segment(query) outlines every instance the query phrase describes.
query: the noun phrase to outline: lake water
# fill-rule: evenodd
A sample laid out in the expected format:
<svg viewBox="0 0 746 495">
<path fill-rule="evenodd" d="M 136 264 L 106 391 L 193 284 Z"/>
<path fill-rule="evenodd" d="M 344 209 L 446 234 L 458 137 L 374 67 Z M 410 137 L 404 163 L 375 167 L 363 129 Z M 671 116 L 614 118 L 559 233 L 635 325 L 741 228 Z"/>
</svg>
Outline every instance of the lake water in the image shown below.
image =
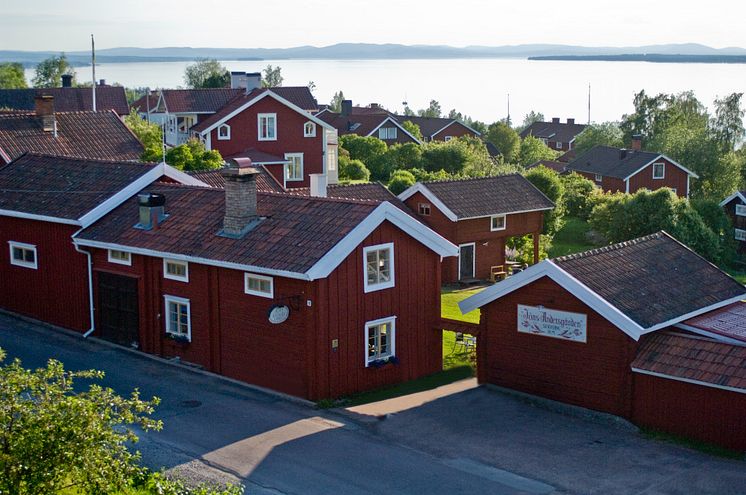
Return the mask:
<svg viewBox="0 0 746 495">
<path fill-rule="evenodd" d="M 510 94 L 510 113 L 514 122 L 520 123 L 526 113 L 532 110 L 543 113 L 547 119 L 553 117 L 573 117 L 584 124 L 588 118 L 588 85 L 591 84 L 591 119 L 595 121 L 618 120 L 622 114 L 631 112 L 633 95 L 642 88 L 651 93 L 694 90 L 699 100 L 711 107 L 715 97 L 746 90 L 746 64 L 660 64 L 640 62 L 599 62 L 531 61 L 524 59 L 446 59 L 442 60 L 307 60 L 221 61 L 230 70 L 259 71 L 268 64 L 281 66 L 285 85 L 306 85 L 310 80 L 316 84 L 315 95 L 320 103 L 328 103 L 334 93 L 340 90 L 358 106 L 376 102 L 394 111 L 401 111 L 404 100 L 414 109 L 425 108 L 431 99 L 437 99 L 446 113 L 453 108 L 472 117 L 489 123 L 507 115 L 507 94 Z M 97 78 L 131 87 L 172 88 L 183 86 L 183 73 L 189 62 L 167 62 L 163 63 L 129 63 L 97 65 Z M 78 80 L 90 79 L 90 67 L 77 67 Z M 29 79 L 34 75 L 32 69 L 26 72 Z"/>
</svg>

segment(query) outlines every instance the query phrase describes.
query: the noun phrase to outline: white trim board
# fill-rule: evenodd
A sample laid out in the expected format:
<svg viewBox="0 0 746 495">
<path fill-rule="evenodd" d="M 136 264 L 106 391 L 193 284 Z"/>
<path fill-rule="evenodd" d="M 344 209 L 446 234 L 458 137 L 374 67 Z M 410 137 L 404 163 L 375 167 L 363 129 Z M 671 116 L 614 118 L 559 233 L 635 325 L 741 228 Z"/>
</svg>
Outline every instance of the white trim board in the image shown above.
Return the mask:
<svg viewBox="0 0 746 495">
<path fill-rule="evenodd" d="M 743 203 L 746 204 L 746 198 L 740 191 L 736 191 L 718 204 L 722 207 L 724 206 L 731 202 L 731 201 L 737 197 L 740 198 Z"/>
<path fill-rule="evenodd" d="M 471 127 L 467 125 L 464 122 L 454 119 L 453 120 L 437 131 L 428 137 L 432 140 L 434 136 L 438 134 L 454 124 L 459 124 L 474 133 L 478 137 L 482 135 L 482 134 Z"/>
</svg>

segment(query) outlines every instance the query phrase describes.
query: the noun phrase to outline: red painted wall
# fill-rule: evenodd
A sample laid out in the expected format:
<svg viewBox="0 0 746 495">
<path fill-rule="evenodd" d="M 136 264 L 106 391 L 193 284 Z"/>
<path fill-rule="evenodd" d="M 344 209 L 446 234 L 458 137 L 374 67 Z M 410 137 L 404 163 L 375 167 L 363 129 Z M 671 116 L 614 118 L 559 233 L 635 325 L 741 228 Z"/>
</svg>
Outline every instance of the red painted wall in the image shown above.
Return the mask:
<svg viewBox="0 0 746 495">
<path fill-rule="evenodd" d="M 652 164 L 629 178 L 629 192 L 633 193 L 644 187 L 652 191 L 665 187 L 676 189 L 678 197 L 687 197 L 687 178 L 688 174 L 667 160 L 661 160 L 665 165 L 664 179 L 653 179 L 653 169 Z"/>
<path fill-rule="evenodd" d="M 616 178 L 612 177 L 604 176 L 603 175 L 601 183 L 595 180 L 595 174 L 584 172 L 576 171 L 577 173 L 591 181 L 597 186 L 601 188 L 603 191 L 610 192 L 626 192 L 626 186 L 625 182 L 621 179 Z"/>
<path fill-rule="evenodd" d="M 90 327 L 88 284 L 88 272 L 87 257 L 74 249 L 71 236 L 80 228 L 76 226 L 7 217 L 0 217 L 0 263 L 1 269 L 0 296 L 0 307 L 7 310 L 60 326 L 83 332 Z M 8 241 L 13 241 L 36 245 L 38 269 L 10 265 L 10 252 Z"/>
<path fill-rule="evenodd" d="M 478 353 L 478 377 L 480 382 L 487 382 L 568 403 L 626 417 L 631 416 L 632 373 L 629 366 L 635 355 L 637 343 L 605 319 L 549 278 L 544 277 L 482 308 L 481 321 L 484 326 L 479 338 Z M 537 306 L 587 315 L 587 343 L 582 343 L 517 332 L 517 304 Z"/>
<path fill-rule="evenodd" d="M 432 139 L 439 141 L 445 141 L 445 136 L 451 136 L 455 138 L 457 137 L 468 136 L 476 137 L 477 135 L 472 131 L 468 128 L 462 124 L 458 122 L 454 122 L 447 127 L 441 131 L 433 135 Z"/>
<path fill-rule="evenodd" d="M 638 424 L 706 442 L 715 443 L 735 450 L 746 451 L 746 423 L 743 418 L 746 407 L 746 394 L 727 391 L 643 374 L 634 373 L 634 394 L 633 421 Z"/>
<path fill-rule="evenodd" d="M 304 137 L 304 125 L 309 119 L 270 97 L 266 97 L 227 121 L 231 128 L 231 140 L 218 140 L 216 127 L 210 134 L 211 147 L 218 150 L 225 157 L 241 152 L 247 149 L 252 148 L 284 158 L 285 153 L 304 153 L 304 181 L 287 182 L 287 187 L 310 187 L 309 174 L 323 173 L 323 164 L 324 156 L 323 141 L 324 129 L 317 124 L 316 137 Z M 277 113 L 277 141 L 258 141 L 258 113 Z M 277 178 L 282 184 L 282 176 Z"/>
</svg>

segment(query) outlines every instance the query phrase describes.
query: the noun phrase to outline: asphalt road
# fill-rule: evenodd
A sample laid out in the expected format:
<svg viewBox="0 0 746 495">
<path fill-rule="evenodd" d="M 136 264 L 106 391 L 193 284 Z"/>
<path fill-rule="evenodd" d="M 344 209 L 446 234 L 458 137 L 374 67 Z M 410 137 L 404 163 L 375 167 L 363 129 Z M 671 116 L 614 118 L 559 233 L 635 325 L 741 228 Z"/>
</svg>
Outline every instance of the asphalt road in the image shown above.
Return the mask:
<svg viewBox="0 0 746 495">
<path fill-rule="evenodd" d="M 87 340 L 0 314 L 0 345 L 8 354 L 8 359 L 19 357 L 27 368 L 41 366 L 51 357 L 62 361 L 68 369 L 99 369 L 106 372 L 105 384 L 123 395 L 138 387 L 144 399 L 157 395 L 162 401 L 155 416 L 165 422 L 162 432 L 143 433 L 136 447 L 143 455 L 143 461 L 151 467 L 168 469 L 193 480 L 242 481 L 249 493 L 318 494 L 338 493 L 351 494 L 441 494 L 480 493 L 503 494 L 552 492 L 552 487 L 463 457 L 439 457 L 389 441 L 352 421 L 211 376 L 197 373 L 93 340 Z M 439 431 L 426 432 L 434 438 Z"/>
</svg>

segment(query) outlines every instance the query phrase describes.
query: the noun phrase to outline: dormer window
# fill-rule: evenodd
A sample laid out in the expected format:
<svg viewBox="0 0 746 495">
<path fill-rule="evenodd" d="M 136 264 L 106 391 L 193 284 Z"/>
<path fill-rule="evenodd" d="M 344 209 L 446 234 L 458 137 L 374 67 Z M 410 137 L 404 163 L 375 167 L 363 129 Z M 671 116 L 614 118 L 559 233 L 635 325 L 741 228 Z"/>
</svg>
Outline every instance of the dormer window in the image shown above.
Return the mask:
<svg viewBox="0 0 746 495">
<path fill-rule="evenodd" d="M 230 140 L 231 136 L 231 129 L 229 125 L 225 124 L 218 126 L 218 140 Z"/>
<path fill-rule="evenodd" d="M 313 122 L 308 121 L 304 125 L 304 137 L 315 137 L 316 135 L 316 124 Z"/>
</svg>

